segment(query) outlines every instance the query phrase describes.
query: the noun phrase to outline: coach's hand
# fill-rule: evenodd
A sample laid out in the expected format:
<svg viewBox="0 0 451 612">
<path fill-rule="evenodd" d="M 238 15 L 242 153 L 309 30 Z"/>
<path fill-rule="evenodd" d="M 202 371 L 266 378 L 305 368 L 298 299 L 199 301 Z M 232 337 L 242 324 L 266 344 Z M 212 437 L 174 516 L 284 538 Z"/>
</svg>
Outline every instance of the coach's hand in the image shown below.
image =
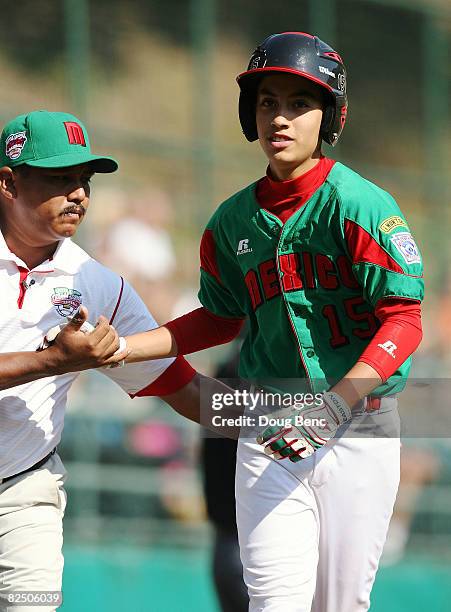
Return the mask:
<svg viewBox="0 0 451 612">
<path fill-rule="evenodd" d="M 88 311 L 82 305 L 75 315 L 62 328 L 54 328 L 46 335 L 47 350 L 52 351 L 59 373 L 63 373 L 101 367 L 108 365 L 120 364 L 125 359 L 129 352 L 120 341 L 118 334 L 105 317 L 100 316 L 94 328 L 88 321 Z"/>
<path fill-rule="evenodd" d="M 284 419 L 284 424 L 280 426 L 269 426 L 257 437 L 257 442 L 265 447 L 263 452 L 276 459 L 288 458 L 291 462 L 296 462 L 312 455 L 317 449 L 322 447 L 329 439 L 333 437 L 340 426 L 352 418 L 351 410 L 341 396 L 332 392 L 325 392 L 322 396 L 322 404 L 295 411 L 288 419 Z"/>
</svg>

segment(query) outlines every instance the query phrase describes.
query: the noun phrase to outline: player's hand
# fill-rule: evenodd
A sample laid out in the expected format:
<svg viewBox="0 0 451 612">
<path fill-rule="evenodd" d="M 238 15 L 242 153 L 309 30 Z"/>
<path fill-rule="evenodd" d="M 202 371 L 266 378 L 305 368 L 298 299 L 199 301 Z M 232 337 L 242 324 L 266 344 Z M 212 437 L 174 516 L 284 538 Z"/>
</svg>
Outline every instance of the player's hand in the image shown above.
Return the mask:
<svg viewBox="0 0 451 612">
<path fill-rule="evenodd" d="M 102 367 L 108 365 L 109 367 L 121 365 L 129 352 L 125 345 L 125 341 L 120 339 L 117 332 L 104 316 L 100 316 L 94 328 L 88 321 L 88 310 L 82 306 L 72 318 L 63 326 L 58 326 L 49 330 L 43 342 L 39 348 L 51 351 L 58 371 L 62 373 Z"/>
<path fill-rule="evenodd" d="M 275 459 L 282 459 L 287 458 L 294 463 L 310 456 L 318 449 L 325 445 L 329 439 L 333 437 L 340 426 L 352 418 L 351 410 L 341 396 L 332 392 L 325 392 L 322 396 L 322 404 L 304 408 L 293 412 L 288 419 L 284 419 L 284 424 L 280 426 L 268 426 L 257 438 L 257 442 L 264 446 L 264 452 Z"/>
</svg>

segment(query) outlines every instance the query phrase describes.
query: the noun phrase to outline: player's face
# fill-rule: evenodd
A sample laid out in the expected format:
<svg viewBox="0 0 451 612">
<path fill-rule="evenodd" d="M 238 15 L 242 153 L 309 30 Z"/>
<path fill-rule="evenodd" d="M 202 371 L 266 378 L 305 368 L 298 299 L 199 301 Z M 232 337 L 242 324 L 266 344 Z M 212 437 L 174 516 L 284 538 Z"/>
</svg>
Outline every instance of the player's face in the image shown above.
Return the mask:
<svg viewBox="0 0 451 612">
<path fill-rule="evenodd" d="M 9 232 L 18 232 L 32 244 L 40 245 L 52 243 L 66 237 L 73 236 L 83 219 L 89 205 L 90 183 L 93 172 L 87 163 L 67 168 L 52 169 L 27 167 L 23 170 L 19 168 L 13 172 L 12 179 L 13 194 L 14 198 L 9 207 L 6 221 Z"/>
<path fill-rule="evenodd" d="M 259 142 L 268 159 L 272 173 L 278 180 L 286 180 L 300 175 L 312 168 L 319 157 L 321 140 L 319 134 L 323 111 L 323 98 L 319 87 L 310 81 L 299 76 L 286 74 L 271 74 L 263 78 L 258 88 L 256 110 L 256 120 Z"/>
</svg>

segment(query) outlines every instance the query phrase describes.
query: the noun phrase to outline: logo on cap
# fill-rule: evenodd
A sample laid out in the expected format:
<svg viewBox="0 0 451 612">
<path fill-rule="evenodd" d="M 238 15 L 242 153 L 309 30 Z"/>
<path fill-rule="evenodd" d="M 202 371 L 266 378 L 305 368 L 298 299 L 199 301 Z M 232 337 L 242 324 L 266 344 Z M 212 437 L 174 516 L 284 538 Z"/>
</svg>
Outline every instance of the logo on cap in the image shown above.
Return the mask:
<svg viewBox="0 0 451 612">
<path fill-rule="evenodd" d="M 24 146 L 27 141 L 26 131 L 10 134 L 6 140 L 6 154 L 10 159 L 14 160 L 19 158 L 22 152 Z"/>
<path fill-rule="evenodd" d="M 70 145 L 71 144 L 75 144 L 79 145 L 86 146 L 86 143 L 82 127 L 78 123 L 74 122 L 64 122 Z"/>
</svg>

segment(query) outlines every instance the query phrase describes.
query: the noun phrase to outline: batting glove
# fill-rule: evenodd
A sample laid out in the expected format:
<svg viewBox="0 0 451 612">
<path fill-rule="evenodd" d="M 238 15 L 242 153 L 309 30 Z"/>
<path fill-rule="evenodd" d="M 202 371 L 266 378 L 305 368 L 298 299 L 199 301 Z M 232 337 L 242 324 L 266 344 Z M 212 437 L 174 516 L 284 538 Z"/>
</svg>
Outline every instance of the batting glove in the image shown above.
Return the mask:
<svg viewBox="0 0 451 612">
<path fill-rule="evenodd" d="M 264 446 L 264 452 L 275 459 L 282 459 L 287 458 L 293 462 L 297 462 L 312 455 L 317 450 L 326 444 L 335 434 L 338 428 L 352 418 L 351 410 L 341 396 L 332 392 L 325 392 L 322 396 L 322 404 L 294 411 L 288 418 L 283 418 L 283 424 L 267 427 L 257 438 L 258 443 Z"/>
</svg>

